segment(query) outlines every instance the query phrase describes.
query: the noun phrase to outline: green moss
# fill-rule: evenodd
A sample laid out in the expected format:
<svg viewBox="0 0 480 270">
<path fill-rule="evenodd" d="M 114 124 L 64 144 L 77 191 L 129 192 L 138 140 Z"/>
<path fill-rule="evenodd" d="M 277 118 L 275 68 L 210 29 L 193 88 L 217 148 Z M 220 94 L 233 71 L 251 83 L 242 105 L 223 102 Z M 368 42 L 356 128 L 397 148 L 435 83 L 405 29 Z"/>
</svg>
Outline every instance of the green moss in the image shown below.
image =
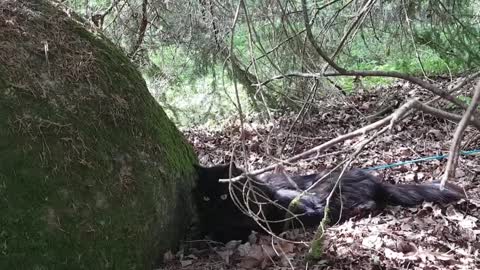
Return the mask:
<svg viewBox="0 0 480 270">
<path fill-rule="evenodd" d="M 328 224 L 330 223 L 329 213 L 330 209 L 326 208 L 325 209 L 324 217 L 318 227 L 310 246 L 309 252 L 307 254 L 306 259 L 310 261 L 316 262 L 320 260 L 322 258 L 324 250 L 324 242 L 326 229 L 328 228 Z"/>
<path fill-rule="evenodd" d="M 101 37 L 92 35 L 77 22 L 73 21 L 46 2 L 35 3 L 24 0 L 21 8 L 15 9 L 17 25 L 30 34 L 19 36 L 21 32 L 4 25 L 0 25 L 0 39 L 9 41 L 0 45 L 0 140 L 0 241 L 0 269 L 150 269 L 166 250 L 175 247 L 187 227 L 191 215 L 190 194 L 194 176 L 192 164 L 196 160 L 193 151 L 150 94 L 140 74 L 129 62 L 122 52 Z M 35 54 L 36 40 L 41 40 L 46 32 L 52 47 L 48 67 L 43 54 Z M 18 5 L 17 1 L 5 1 L 6 11 L 10 5 Z M 9 14 L 0 12 L 0 19 L 8 19 Z M 17 50 L 28 54 L 14 54 Z"/>
<path fill-rule="evenodd" d="M 322 258 L 324 249 L 323 247 L 323 243 L 324 239 L 323 236 L 320 238 L 316 238 L 311 242 L 311 246 L 309 251 L 306 256 L 306 259 L 313 262 L 319 261 Z"/>
</svg>

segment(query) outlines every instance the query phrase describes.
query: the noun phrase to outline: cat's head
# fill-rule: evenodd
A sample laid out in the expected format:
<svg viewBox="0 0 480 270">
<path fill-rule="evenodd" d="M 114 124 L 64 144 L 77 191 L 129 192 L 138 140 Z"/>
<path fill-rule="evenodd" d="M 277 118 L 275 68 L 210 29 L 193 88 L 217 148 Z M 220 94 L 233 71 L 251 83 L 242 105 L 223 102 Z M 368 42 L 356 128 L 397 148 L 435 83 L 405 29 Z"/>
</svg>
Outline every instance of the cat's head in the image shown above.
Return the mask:
<svg viewBox="0 0 480 270">
<path fill-rule="evenodd" d="M 197 203 L 200 203 L 214 205 L 221 204 L 228 199 L 229 195 L 229 182 L 219 182 L 220 179 L 227 179 L 241 175 L 244 172 L 236 166 L 234 162 L 230 164 L 226 164 L 218 165 L 210 167 L 205 167 L 198 165 L 194 165 L 197 172 L 198 178 L 196 185 L 195 194 L 197 198 Z"/>
<path fill-rule="evenodd" d="M 229 188 L 230 182 L 219 182 L 219 179 L 228 179 L 233 177 L 239 176 L 244 172 L 233 164 L 218 165 L 211 167 L 195 166 L 198 175 L 198 179 L 193 193 L 196 203 L 197 209 L 200 219 L 202 234 L 206 234 L 215 240 L 225 242 L 234 239 L 246 239 L 250 233 L 252 227 L 255 223 L 252 219 L 242 213 L 232 199 Z M 231 187 L 237 196 L 241 197 L 238 188 L 243 185 L 240 183 L 232 183 Z"/>
</svg>

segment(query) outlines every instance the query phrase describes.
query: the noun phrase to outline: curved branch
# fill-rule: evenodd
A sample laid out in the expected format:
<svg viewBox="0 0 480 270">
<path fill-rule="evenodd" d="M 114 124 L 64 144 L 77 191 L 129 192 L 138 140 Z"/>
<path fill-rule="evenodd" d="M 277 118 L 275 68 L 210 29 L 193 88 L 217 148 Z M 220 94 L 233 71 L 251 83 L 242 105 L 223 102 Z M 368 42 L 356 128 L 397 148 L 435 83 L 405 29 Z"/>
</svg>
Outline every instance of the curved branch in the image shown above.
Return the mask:
<svg viewBox="0 0 480 270">
<path fill-rule="evenodd" d="M 342 68 L 342 72 L 312 73 L 308 73 L 294 72 L 275 76 L 259 84 L 259 86 L 266 85 L 272 81 L 289 77 L 301 77 L 308 78 L 329 77 L 350 76 L 373 77 L 385 77 L 402 79 L 413 83 L 422 87 L 452 103 L 461 108 L 466 109 L 467 107 L 465 103 L 451 95 L 447 92 L 428 82 L 410 75 L 398 72 L 392 71 L 351 71 L 343 69 Z"/>
<path fill-rule="evenodd" d="M 147 8 L 148 4 L 148 0 L 143 0 L 142 7 L 142 17 L 137 40 L 134 46 L 128 55 L 129 57 L 133 57 L 140 47 L 143 42 L 146 30 L 148 25 Z"/>
<path fill-rule="evenodd" d="M 466 111 L 457 127 L 454 135 L 453 142 L 450 147 L 449 156 L 446 168 L 440 185 L 440 189 L 443 189 L 447 180 L 450 178 L 455 176 L 455 171 L 458 160 L 461 141 L 464 132 L 469 122 L 471 117 L 476 110 L 480 102 L 480 80 L 476 85 L 471 103 Z"/>
</svg>

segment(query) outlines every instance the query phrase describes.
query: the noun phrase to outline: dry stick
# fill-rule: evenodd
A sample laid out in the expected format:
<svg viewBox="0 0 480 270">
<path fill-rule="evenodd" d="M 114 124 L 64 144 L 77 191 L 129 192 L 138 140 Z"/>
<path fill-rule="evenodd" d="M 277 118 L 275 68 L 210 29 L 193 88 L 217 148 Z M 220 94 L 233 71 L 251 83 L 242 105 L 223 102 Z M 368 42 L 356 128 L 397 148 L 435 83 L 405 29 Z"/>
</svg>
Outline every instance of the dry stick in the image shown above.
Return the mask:
<svg viewBox="0 0 480 270">
<path fill-rule="evenodd" d="M 286 222 L 292 219 L 297 219 L 299 222 L 298 215 L 293 213 L 288 209 L 286 208 L 260 193 L 252 189 L 253 185 L 249 185 L 248 181 L 244 183 L 242 188 L 237 187 L 233 187 L 234 181 L 229 183 L 229 192 L 233 202 L 240 211 L 246 215 L 251 217 L 258 225 L 261 228 L 273 237 L 277 238 L 277 239 L 297 244 L 307 244 L 302 241 L 295 241 L 287 240 L 274 234 L 270 228 L 269 221 L 262 210 L 262 204 L 270 203 L 286 211 L 286 212 L 291 215 L 287 218 L 281 220 L 277 220 L 274 222 Z M 251 197 L 250 194 L 252 193 L 254 197 L 254 201 L 259 207 L 257 214 L 250 208 L 249 202 Z M 242 202 L 233 191 L 234 188 L 241 192 L 243 196 L 242 197 Z M 256 196 L 259 196 L 263 199 L 267 202 L 259 202 Z M 259 222 L 264 222 L 267 224 L 264 226 Z M 251 180 L 250 178 L 247 180 Z M 231 177 L 231 171 L 230 174 Z"/>
<path fill-rule="evenodd" d="M 364 134 L 370 131 L 386 124 L 391 120 L 392 116 L 390 115 L 385 118 L 366 126 L 356 130 L 350 133 L 340 136 L 325 143 L 312 148 L 306 151 L 296 155 L 290 158 L 275 164 L 268 166 L 264 168 L 248 172 L 244 175 L 235 177 L 231 179 L 220 179 L 220 182 L 237 181 L 242 179 L 246 176 L 253 176 L 267 172 L 272 170 L 279 164 L 288 163 L 292 163 L 301 159 L 309 156 L 318 152 L 325 150 L 334 145 L 345 140 Z"/>
<path fill-rule="evenodd" d="M 282 254 L 287 261 L 290 267 L 290 269 L 295 270 L 295 268 L 292 263 L 290 258 L 288 258 L 287 254 L 285 252 L 281 246 L 282 245 L 278 245 L 278 247 L 282 253 Z M 275 250 L 274 248 L 275 252 L 277 252 L 276 249 Z M 273 243 L 272 241 L 272 245 L 273 247 Z M 273 238 L 272 239 L 273 241 Z"/>
<path fill-rule="evenodd" d="M 457 114 L 452 113 L 436 108 L 430 106 L 417 100 L 415 100 L 414 105 L 415 108 L 424 112 L 435 116 L 441 118 L 453 121 L 458 122 L 462 120 L 462 116 Z M 480 130 L 480 126 L 477 121 L 469 123 L 474 126 L 479 130 Z"/>
<path fill-rule="evenodd" d="M 421 102 L 417 99 L 413 99 L 409 101 L 412 105 L 412 108 L 422 111 L 425 113 L 431 114 L 437 117 L 438 117 L 456 122 L 457 122 L 461 121 L 462 117 L 463 116 L 447 112 L 440 109 L 435 108 L 428 105 L 426 104 L 431 103 L 431 101 L 424 103 Z M 402 110 L 399 109 L 394 113 L 397 120 L 395 121 L 397 122 L 410 115 L 411 111 L 403 113 L 401 113 Z M 474 122 L 471 118 L 470 123 L 478 129 L 480 130 L 480 125 L 479 127 L 478 122 Z"/>
<path fill-rule="evenodd" d="M 382 129 L 374 134 L 369 138 L 362 141 L 353 146 L 353 147 L 357 149 L 355 153 L 351 155 L 350 162 L 346 165 L 350 166 L 352 160 L 357 157 L 364 148 L 364 147 L 375 139 L 379 136 L 385 133 L 386 131 L 390 129 L 390 126 L 387 126 Z M 340 218 L 343 213 L 343 201 L 340 201 L 341 205 L 339 218 L 335 224 L 338 224 L 341 220 L 341 218 Z M 399 121 L 401 120 L 408 115 L 411 112 L 407 112 L 403 117 L 399 119 Z M 340 187 L 340 197 L 341 195 L 341 185 Z M 326 216 L 324 216 L 325 220 Z M 328 204 L 329 206 L 329 201 Z"/>
<path fill-rule="evenodd" d="M 291 36 L 288 37 L 284 40 L 280 42 L 275 46 L 271 49 L 255 59 L 255 61 L 261 60 L 263 58 L 275 51 L 283 45 L 306 31 L 305 29 L 295 33 Z M 246 70 L 248 71 L 249 68 L 253 65 L 254 61 L 249 61 L 251 62 L 247 65 Z"/>
<path fill-rule="evenodd" d="M 296 208 L 296 204 L 298 203 L 300 198 L 310 191 L 312 189 L 319 183 L 325 179 L 331 174 L 346 163 L 346 159 L 338 164 L 333 168 L 323 175 L 317 180 L 308 188 L 298 195 L 293 199 L 291 201 L 289 204 L 287 213 L 285 215 L 285 219 L 286 221 L 284 225 L 284 231 L 288 230 L 289 224 L 286 222 L 292 220 L 293 214 L 293 209 Z M 343 174 L 343 170 L 340 176 L 340 178 Z M 303 227 L 303 224 L 300 220 L 300 223 Z M 327 204 L 328 202 L 328 197 L 327 199 Z M 336 182 L 335 187 L 336 189 L 336 186 Z"/>
<path fill-rule="evenodd" d="M 476 85 L 471 103 L 467 109 L 460 122 L 458 125 L 454 135 L 453 142 L 450 147 L 449 156 L 445 172 L 441 181 L 440 188 L 443 190 L 446 182 L 448 179 L 455 176 L 455 171 L 458 160 L 461 141 L 464 132 L 473 113 L 476 109 L 480 101 L 480 80 Z"/>
<path fill-rule="evenodd" d="M 243 152 L 245 156 L 246 161 L 246 154 L 245 139 L 243 135 L 244 131 L 244 127 L 243 114 L 239 97 L 237 83 L 235 79 L 233 79 L 236 98 L 237 106 L 236 105 L 239 114 L 240 120 L 241 144 Z M 241 3 L 239 3 L 236 10 L 234 20 L 231 29 L 231 33 L 230 48 L 230 52 L 233 52 L 233 48 L 234 42 L 233 43 L 235 28 L 238 21 L 240 11 Z M 232 184 L 231 182 L 229 185 L 229 193 L 232 199 L 235 198 Z M 244 210 L 239 202 L 233 200 L 234 204 L 243 212 Z M 233 78 L 236 78 L 233 75 L 234 69 L 233 65 L 233 61 L 230 61 L 231 65 L 230 66 Z M 230 165 L 232 167 L 232 159 Z"/>
<path fill-rule="evenodd" d="M 299 160 L 321 151 L 325 150 L 334 145 L 338 143 L 357 136 L 365 134 L 370 131 L 377 129 L 389 123 L 394 119 L 400 119 L 400 116 L 414 106 L 415 100 L 410 100 L 399 108 L 392 114 L 384 118 L 373 123 L 346 134 L 338 137 L 331 140 L 294 156 L 290 158 L 275 164 L 268 166 L 264 168 L 248 172 L 243 175 L 239 176 L 229 179 L 220 179 L 220 183 L 221 182 L 237 181 L 243 179 L 247 176 L 253 176 L 267 172 L 272 170 L 279 164 L 288 163 L 292 163 Z"/>
<path fill-rule="evenodd" d="M 307 158 L 309 156 L 320 152 L 321 151 L 325 150 L 338 143 L 357 136 L 361 135 L 385 125 L 388 123 L 392 124 L 399 121 L 408 115 L 411 108 L 414 108 L 434 115 L 440 117 L 454 121 L 460 121 L 461 117 L 458 115 L 440 110 L 427 105 L 420 102 L 416 99 L 412 99 L 407 102 L 398 108 L 395 112 L 388 116 L 373 123 L 346 134 L 333 139 L 310 149 L 285 160 L 281 160 L 271 165 L 264 168 L 248 172 L 243 175 L 228 179 L 220 179 L 220 182 L 234 182 L 245 178 L 245 177 L 258 175 L 273 170 L 278 164 L 286 164 L 293 163 L 301 159 Z M 478 127 L 476 123 L 474 127 Z"/>
<path fill-rule="evenodd" d="M 229 193 L 231 198 L 233 202 L 240 211 L 246 215 L 251 217 L 257 224 L 261 228 L 270 235 L 275 238 L 281 240 L 297 244 L 302 244 L 306 245 L 305 241 L 293 241 L 282 238 L 273 233 L 268 223 L 269 221 L 265 216 L 261 208 L 262 204 L 270 203 L 274 205 L 287 212 L 290 210 L 286 208 L 260 193 L 252 189 L 253 185 L 251 185 L 247 182 L 243 183 L 243 187 L 233 186 L 234 182 L 230 182 L 229 187 Z M 251 208 L 249 203 L 252 192 L 255 200 L 253 202 L 259 206 L 258 213 L 255 213 Z M 240 199 L 233 191 L 233 187 L 238 191 L 240 191 L 243 196 Z M 298 215 L 291 213 L 292 215 L 289 219 L 298 219 Z M 267 202 L 260 203 L 256 196 L 259 196 Z M 284 219 L 282 220 L 277 220 L 274 222 L 285 222 L 289 220 Z M 266 224 L 265 226 L 260 222 L 264 222 Z"/>
<path fill-rule="evenodd" d="M 316 160 L 329 156 L 340 154 L 347 152 L 346 150 L 338 150 L 340 151 L 336 151 L 328 153 L 327 153 L 320 155 L 320 153 L 318 153 L 314 156 L 312 156 L 308 158 L 305 158 L 302 160 L 307 161 Z M 292 163 L 289 163 L 280 159 L 274 157 L 270 157 L 272 160 L 277 162 L 277 164 L 284 164 L 292 166 L 296 164 Z M 317 138 L 316 138 L 314 139 L 319 139 Z M 306 139 L 308 139 L 307 137 Z"/>
<path fill-rule="evenodd" d="M 462 80 L 461 82 L 456 85 L 452 86 L 452 88 L 446 92 L 448 92 L 448 94 L 453 94 L 458 91 L 465 86 L 465 85 L 479 77 L 480 77 L 480 71 L 479 71 Z M 434 102 L 438 100 L 441 97 L 437 97 L 433 99 L 425 103 L 425 104 L 429 104 Z"/>
<path fill-rule="evenodd" d="M 261 211 L 261 206 L 259 203 L 259 212 L 263 215 L 260 217 L 254 213 L 248 203 L 249 198 L 246 198 L 247 201 L 244 201 L 245 208 L 239 208 L 244 214 L 251 217 L 257 224 L 257 225 L 271 236 L 275 238 L 280 240 L 285 241 L 296 244 L 302 244 L 306 245 L 305 241 L 296 241 L 288 240 L 277 235 L 272 232 L 268 223 L 269 220 L 267 220 L 262 210 Z M 253 192 L 257 195 L 266 200 L 270 203 L 272 203 L 279 208 L 288 212 L 289 210 L 261 194 Z M 237 200 L 236 204 L 241 203 L 235 195 L 231 198 Z M 243 194 L 251 192 L 251 187 L 246 193 L 244 185 Z M 277 220 L 274 222 L 284 222 L 288 221 L 284 219 L 282 220 Z M 294 215 L 292 218 L 298 219 L 298 215 Z M 266 226 L 260 223 L 265 221 Z"/>
<path fill-rule="evenodd" d="M 339 177 L 338 178 L 334 187 L 327 198 L 326 203 L 325 209 L 328 209 L 330 205 L 330 201 L 332 197 L 334 192 L 338 185 L 343 174 L 346 169 L 346 168 L 350 167 L 351 163 L 360 153 L 365 147 L 365 146 L 371 142 L 380 135 L 384 133 L 391 128 L 389 127 L 391 126 L 386 126 L 377 132 L 369 138 L 364 140 L 358 144 L 357 149 L 345 163 L 344 167 Z M 307 189 L 304 191 L 306 192 L 315 187 L 319 181 L 318 181 L 312 185 Z M 323 221 L 327 220 L 327 215 L 325 211 Z M 394 121 L 392 118 L 392 122 Z"/>
<path fill-rule="evenodd" d="M 421 79 L 417 78 L 413 76 L 398 72 L 390 71 L 347 71 L 343 73 L 328 73 L 322 74 L 327 77 L 332 76 L 361 76 L 365 77 L 367 76 L 386 77 L 397 78 L 405 80 L 413 83 L 420 86 L 441 97 L 462 108 L 467 109 L 465 103 L 451 95 L 447 92 L 439 88 L 432 84 Z"/>
<path fill-rule="evenodd" d="M 438 96 L 424 103 L 418 102 L 415 105 L 416 108 L 421 110 L 424 112 L 429 113 L 435 116 L 449 120 L 459 122 L 462 118 L 462 116 L 444 111 L 440 109 L 432 107 L 428 105 L 440 99 Z M 452 87 L 448 92 L 448 94 L 452 94 L 464 87 L 465 85 L 479 77 L 480 77 L 480 71 L 471 75 Z M 480 131 L 480 123 L 471 119 L 470 123 L 474 126 Z"/>
<path fill-rule="evenodd" d="M 305 121 L 307 117 L 307 112 L 312 109 L 315 105 L 314 98 L 316 95 L 319 88 L 318 86 L 314 88 L 310 98 L 305 101 L 306 106 L 302 114 L 299 125 L 299 129 L 302 129 L 304 125 Z M 293 144 L 292 148 L 295 148 L 297 144 L 299 138 L 295 137 L 295 140 Z M 318 84 L 319 83 L 317 79 L 314 84 Z"/>
</svg>

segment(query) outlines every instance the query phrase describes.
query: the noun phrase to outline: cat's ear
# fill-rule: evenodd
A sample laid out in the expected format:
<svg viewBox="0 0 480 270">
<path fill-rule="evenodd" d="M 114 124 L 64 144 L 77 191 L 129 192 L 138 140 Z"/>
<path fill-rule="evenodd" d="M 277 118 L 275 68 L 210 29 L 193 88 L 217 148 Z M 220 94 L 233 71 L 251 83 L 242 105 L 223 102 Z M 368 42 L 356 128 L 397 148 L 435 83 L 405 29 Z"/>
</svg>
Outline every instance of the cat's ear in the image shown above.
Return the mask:
<svg viewBox="0 0 480 270">
<path fill-rule="evenodd" d="M 231 171 L 233 176 L 238 176 L 242 174 L 243 172 L 243 170 L 237 167 L 237 166 L 235 162 L 232 162 L 231 165 Z"/>
</svg>

